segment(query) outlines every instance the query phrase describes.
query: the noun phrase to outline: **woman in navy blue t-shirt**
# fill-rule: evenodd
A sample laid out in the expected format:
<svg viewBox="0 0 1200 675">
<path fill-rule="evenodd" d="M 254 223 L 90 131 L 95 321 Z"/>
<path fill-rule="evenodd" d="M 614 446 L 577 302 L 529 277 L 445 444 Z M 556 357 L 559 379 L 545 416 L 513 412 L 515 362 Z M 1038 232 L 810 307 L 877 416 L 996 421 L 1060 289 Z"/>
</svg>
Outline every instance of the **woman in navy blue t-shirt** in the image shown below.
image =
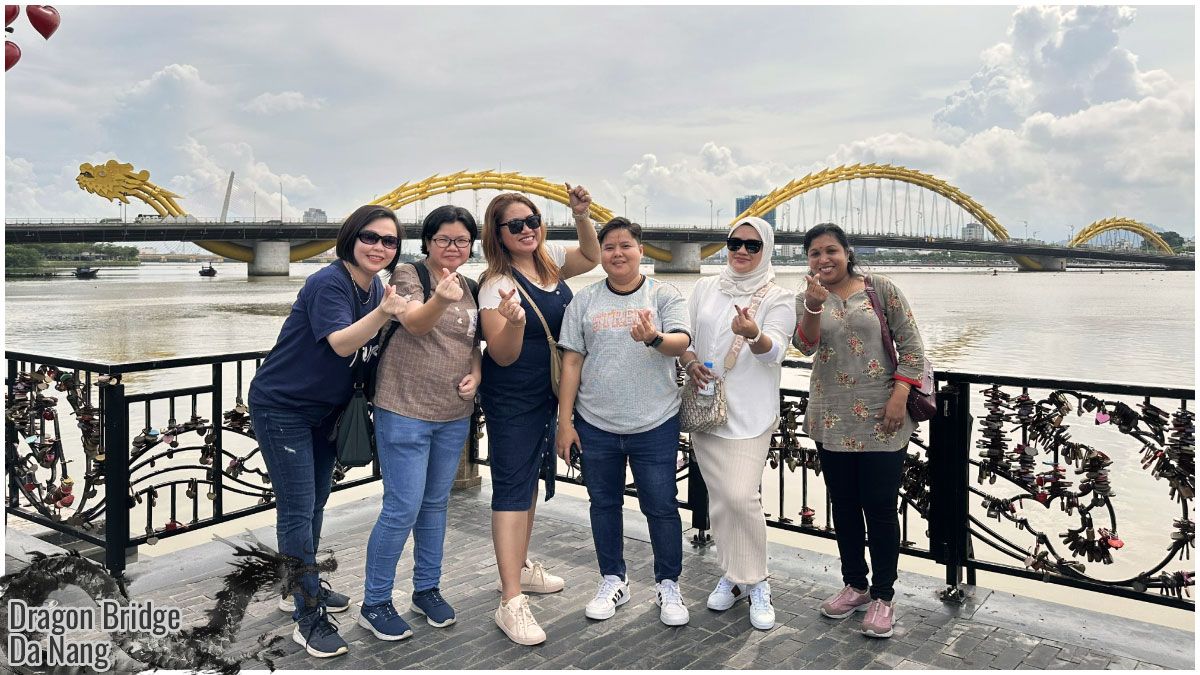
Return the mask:
<svg viewBox="0 0 1200 675">
<path fill-rule="evenodd" d="M 307 278 L 284 324 L 274 347 L 258 369 L 249 387 L 250 418 L 275 491 L 279 552 L 299 559 L 304 566 L 314 566 L 324 507 L 331 489 L 336 450 L 329 436 L 339 412 L 352 396 L 355 365 L 374 368 L 378 333 L 390 320 L 403 314 L 406 302 L 376 276 L 381 270 L 394 270 L 402 234 L 394 212 L 385 207 L 365 204 L 348 217 L 340 229 L 335 250 L 339 259 Z M 321 585 L 315 570 L 297 577 L 298 592 L 282 597 L 279 609 L 292 612 L 297 625 L 292 637 L 313 656 L 328 657 L 347 652 L 347 646 L 325 614 L 348 610 L 350 598 Z"/>
</svg>

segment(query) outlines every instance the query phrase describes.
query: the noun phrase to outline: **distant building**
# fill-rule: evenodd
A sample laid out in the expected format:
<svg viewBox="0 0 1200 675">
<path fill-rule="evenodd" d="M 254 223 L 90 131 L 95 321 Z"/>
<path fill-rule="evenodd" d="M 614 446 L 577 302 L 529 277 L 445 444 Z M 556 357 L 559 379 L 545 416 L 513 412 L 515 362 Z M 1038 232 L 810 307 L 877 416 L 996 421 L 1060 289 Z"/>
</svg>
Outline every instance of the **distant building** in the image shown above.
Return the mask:
<svg viewBox="0 0 1200 675">
<path fill-rule="evenodd" d="M 748 195 L 736 199 L 735 216 L 742 213 L 765 195 Z M 773 209 L 762 217 L 767 221 L 773 229 L 776 227 L 776 210 Z"/>
<path fill-rule="evenodd" d="M 967 240 L 981 240 L 985 239 L 985 229 L 983 225 L 978 223 L 967 223 L 962 229 L 962 239 Z"/>
<path fill-rule="evenodd" d="M 324 223 L 328 222 L 327 214 L 322 209 L 314 208 L 308 208 L 302 216 L 302 222 L 309 223 Z"/>
</svg>

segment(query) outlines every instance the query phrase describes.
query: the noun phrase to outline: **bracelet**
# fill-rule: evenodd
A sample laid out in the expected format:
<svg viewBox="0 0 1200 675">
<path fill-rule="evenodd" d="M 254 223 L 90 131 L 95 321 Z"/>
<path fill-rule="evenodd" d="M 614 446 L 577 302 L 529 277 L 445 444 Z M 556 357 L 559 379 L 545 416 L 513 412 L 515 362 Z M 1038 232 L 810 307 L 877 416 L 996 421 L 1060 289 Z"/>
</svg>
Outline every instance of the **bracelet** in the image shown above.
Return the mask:
<svg viewBox="0 0 1200 675">
<path fill-rule="evenodd" d="M 572 212 L 573 217 L 576 219 L 585 218 L 590 219 L 590 216 L 588 210 L 583 213 L 579 214 Z"/>
<path fill-rule="evenodd" d="M 690 369 L 690 366 L 695 364 L 700 363 L 698 358 L 690 361 L 685 365 L 683 367 L 685 371 L 685 373 L 689 367 Z"/>
<path fill-rule="evenodd" d="M 760 326 L 758 332 L 753 339 L 749 338 L 746 338 L 746 342 L 749 344 L 756 344 L 761 338 L 764 335 Z"/>
<path fill-rule="evenodd" d="M 823 304 L 815 311 L 810 309 L 807 304 L 807 298 L 805 298 L 802 304 L 803 304 L 805 311 L 810 314 L 815 315 L 820 315 L 823 310 Z"/>
</svg>

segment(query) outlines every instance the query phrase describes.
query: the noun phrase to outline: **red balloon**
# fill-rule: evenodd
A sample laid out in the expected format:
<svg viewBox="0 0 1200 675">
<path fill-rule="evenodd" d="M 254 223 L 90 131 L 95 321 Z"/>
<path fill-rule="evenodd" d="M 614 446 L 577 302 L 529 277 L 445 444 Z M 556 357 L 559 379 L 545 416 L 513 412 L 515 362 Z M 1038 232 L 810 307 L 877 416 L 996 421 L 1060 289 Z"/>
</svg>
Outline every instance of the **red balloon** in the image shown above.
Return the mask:
<svg viewBox="0 0 1200 675">
<path fill-rule="evenodd" d="M 19 15 L 19 5 L 5 5 L 6 26 L 10 25 Z"/>
<path fill-rule="evenodd" d="M 42 35 L 45 39 L 49 39 L 59 27 L 60 21 L 60 16 L 58 10 L 51 6 L 44 6 L 28 5 L 26 8 L 26 13 L 30 22 L 38 33 Z"/>
<path fill-rule="evenodd" d="M 15 43 L 6 40 L 5 52 L 6 62 L 6 71 L 10 69 L 18 62 L 21 57 L 21 50 Z"/>
</svg>

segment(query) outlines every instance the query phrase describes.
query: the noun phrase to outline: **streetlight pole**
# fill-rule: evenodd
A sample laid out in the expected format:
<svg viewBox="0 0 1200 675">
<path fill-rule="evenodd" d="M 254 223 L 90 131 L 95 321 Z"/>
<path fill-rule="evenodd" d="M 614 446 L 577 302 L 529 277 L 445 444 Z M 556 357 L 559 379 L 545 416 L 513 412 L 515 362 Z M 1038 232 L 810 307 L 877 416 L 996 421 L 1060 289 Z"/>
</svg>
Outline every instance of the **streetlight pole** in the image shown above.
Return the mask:
<svg viewBox="0 0 1200 675">
<path fill-rule="evenodd" d="M 722 208 L 718 208 L 716 211 L 716 218 L 718 219 L 720 218 L 720 214 L 723 209 L 723 206 Z"/>
<path fill-rule="evenodd" d="M 1025 228 L 1026 240 L 1030 239 L 1029 238 L 1028 221 L 1026 220 L 1021 220 L 1020 222 L 1024 223 Z"/>
<path fill-rule="evenodd" d="M 648 208 L 650 204 L 646 204 L 644 207 L 644 218 L 643 227 L 649 227 L 648 218 Z"/>
<path fill-rule="evenodd" d="M 714 224 L 713 217 L 713 200 L 708 198 L 708 202 L 710 206 L 710 229 L 712 229 Z"/>
<path fill-rule="evenodd" d="M 628 214 L 627 203 L 627 199 L 626 195 L 622 195 L 623 203 L 623 216 L 627 219 Z"/>
</svg>

